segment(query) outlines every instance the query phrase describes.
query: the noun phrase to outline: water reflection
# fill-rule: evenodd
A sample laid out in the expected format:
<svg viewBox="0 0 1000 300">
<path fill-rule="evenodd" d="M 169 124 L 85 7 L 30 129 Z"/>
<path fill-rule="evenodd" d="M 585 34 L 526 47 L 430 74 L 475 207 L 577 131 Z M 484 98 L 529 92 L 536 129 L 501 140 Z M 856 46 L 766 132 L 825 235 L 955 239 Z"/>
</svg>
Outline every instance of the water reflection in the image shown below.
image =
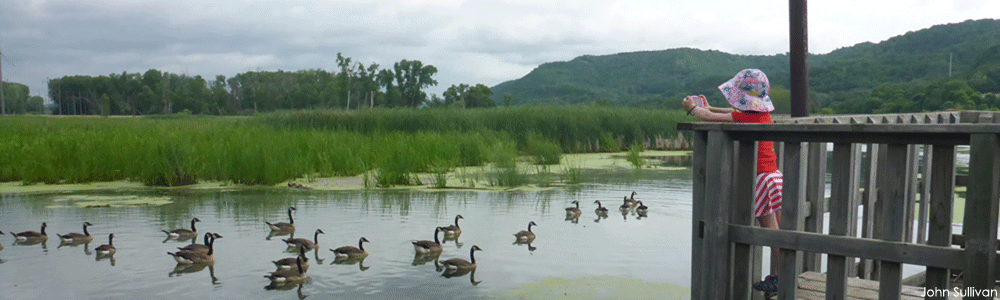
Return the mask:
<svg viewBox="0 0 1000 300">
<path fill-rule="evenodd" d="M 83 248 L 84 254 L 88 256 L 92 254 L 89 247 L 90 241 L 84 241 L 68 242 L 64 240 L 60 242 L 59 246 L 57 246 L 57 249 L 64 247 L 78 247 L 82 245 L 84 246 Z"/>
<path fill-rule="evenodd" d="M 568 214 L 565 219 L 565 221 L 569 221 L 574 224 L 578 224 L 579 222 L 580 214 L 576 214 L 570 215 Z"/>
<path fill-rule="evenodd" d="M 294 237 L 294 233 L 295 231 L 294 229 L 292 230 L 288 230 L 284 231 L 278 230 L 280 231 L 270 231 L 266 237 L 265 236 L 265 240 L 271 240 L 271 238 L 278 236 L 287 236 Z"/>
<path fill-rule="evenodd" d="M 353 265 L 357 264 L 360 271 L 367 271 L 370 267 L 364 266 L 364 261 L 368 256 L 359 257 L 339 256 L 332 261 L 331 265 Z"/>
<path fill-rule="evenodd" d="M 211 281 L 212 285 L 217 285 L 221 284 L 215 274 L 214 264 L 178 264 L 168 273 L 168 277 L 178 277 L 184 274 L 196 273 L 202 271 L 207 268 L 209 269 L 209 274 Z"/>
<path fill-rule="evenodd" d="M 536 247 L 531 245 L 531 242 L 526 242 L 516 241 L 512 244 L 515 245 L 519 245 L 517 246 L 523 245 L 527 246 L 527 249 L 531 252 L 535 251 L 538 248 Z"/>
<path fill-rule="evenodd" d="M 302 290 L 305 282 L 300 282 L 297 284 L 291 284 L 271 282 L 271 283 L 263 288 L 266 290 L 286 290 L 297 289 L 297 295 L 298 299 L 303 300 L 301 299 L 306 299 L 310 295 L 304 295 Z"/>
<path fill-rule="evenodd" d="M 455 234 L 450 236 L 446 235 L 441 241 L 442 245 L 446 244 L 450 241 L 451 241 L 455 244 L 457 249 L 461 249 L 461 248 L 464 244 L 460 242 L 459 241 L 460 234 Z"/>
<path fill-rule="evenodd" d="M 111 266 L 115 266 L 116 265 L 116 261 L 114 257 L 114 254 L 106 254 L 98 253 L 95 257 L 95 261 L 99 262 L 106 259 L 109 260 Z"/>
<path fill-rule="evenodd" d="M 412 264 L 414 266 L 422 265 L 434 261 L 437 265 L 437 261 L 441 254 L 441 252 L 431 252 L 427 253 L 415 253 Z"/>
</svg>

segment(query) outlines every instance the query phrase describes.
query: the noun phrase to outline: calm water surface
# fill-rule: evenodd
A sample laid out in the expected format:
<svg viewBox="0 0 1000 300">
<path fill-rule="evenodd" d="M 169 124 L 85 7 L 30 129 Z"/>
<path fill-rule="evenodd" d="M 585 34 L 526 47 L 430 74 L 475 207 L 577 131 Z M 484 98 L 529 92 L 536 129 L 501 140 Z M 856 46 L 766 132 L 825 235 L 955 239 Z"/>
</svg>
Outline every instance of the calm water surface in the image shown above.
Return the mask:
<svg viewBox="0 0 1000 300">
<path fill-rule="evenodd" d="M 308 296 L 316 298 L 463 298 L 504 295 L 508 291 L 549 278 L 617 277 L 688 288 L 690 279 L 691 171 L 680 170 L 630 176 L 609 176 L 597 184 L 535 192 L 443 191 L 357 191 L 335 192 L 265 189 L 234 191 L 197 191 L 84 193 L 0 197 L 0 231 L 38 231 L 41 223 L 47 221 L 49 241 L 34 245 L 17 245 L 9 234 L 0 236 L 0 292 L 1 299 L 50 298 L 214 298 L 285 299 Z M 295 206 L 296 237 L 312 238 L 317 227 L 326 233 L 319 235 L 320 250 L 306 253 L 311 262 L 306 283 L 272 290 L 264 275 L 276 269 L 271 261 L 294 256 L 281 240 L 289 236 L 271 236 L 265 222 L 288 222 L 286 207 Z M 475 254 L 478 266 L 474 273 L 448 277 L 435 269 L 435 262 L 416 258 L 411 240 L 433 240 L 433 228 L 452 224 L 457 213 L 465 218 L 459 222 L 463 232 L 457 240 L 447 240 L 439 259 L 469 258 L 469 249 L 476 244 L 484 250 Z M 164 229 L 188 228 L 192 217 L 199 217 L 198 232 L 216 232 L 224 236 L 216 241 L 215 263 L 211 266 L 179 267 L 167 253 L 192 241 L 165 240 Z M 359 237 L 367 237 L 369 257 L 360 262 L 339 263 L 328 249 L 357 244 Z M 95 199 L 128 199 L 138 197 L 171 202 L 161 205 L 82 208 L 83 202 Z M 89 245 L 61 246 L 56 233 L 81 232 L 84 220 L 95 224 L 88 229 L 95 238 Z M 640 217 L 631 212 L 623 215 L 616 208 L 634 190 L 649 208 L 648 217 Z M 92 249 L 107 242 L 107 234 L 114 233 L 117 252 L 112 259 L 98 259 Z M 513 234 L 526 228 L 532 220 L 537 238 L 531 245 L 515 244 Z M 566 220 L 564 208 L 579 200 L 584 214 L 577 221 Z M 600 200 L 611 210 L 606 218 L 596 217 L 594 200 Z"/>
</svg>

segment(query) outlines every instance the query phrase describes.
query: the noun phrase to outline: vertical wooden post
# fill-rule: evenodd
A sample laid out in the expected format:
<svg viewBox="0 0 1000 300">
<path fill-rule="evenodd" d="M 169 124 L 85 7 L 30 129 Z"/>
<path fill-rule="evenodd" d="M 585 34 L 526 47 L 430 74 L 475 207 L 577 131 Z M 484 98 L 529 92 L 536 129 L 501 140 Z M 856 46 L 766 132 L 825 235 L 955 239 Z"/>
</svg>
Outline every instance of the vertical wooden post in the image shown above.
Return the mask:
<svg viewBox="0 0 1000 300">
<path fill-rule="evenodd" d="M 884 179 L 884 186 L 880 187 L 878 193 L 880 202 L 882 202 L 881 239 L 888 241 L 900 242 L 904 241 L 905 225 L 906 189 L 905 183 L 907 155 L 907 145 L 899 144 L 888 144 L 887 149 L 887 154 L 884 158 L 886 168 L 879 168 L 880 178 Z M 880 261 L 879 268 L 879 299 L 888 300 L 899 299 L 901 295 L 902 268 L 899 262 Z"/>
<path fill-rule="evenodd" d="M 707 281 L 702 268 L 707 262 L 703 260 L 704 226 L 705 222 L 704 217 L 704 211 L 706 179 L 706 152 L 708 136 L 706 131 L 694 131 L 692 135 L 692 167 L 693 171 L 692 194 L 692 234 L 691 299 L 707 299 L 705 292 L 705 286 L 703 286 Z"/>
<path fill-rule="evenodd" d="M 917 161 L 918 163 L 917 154 L 917 145 L 913 144 L 907 146 L 907 152 L 906 156 L 907 160 L 906 164 L 905 191 L 906 198 L 905 217 L 905 228 L 904 241 L 910 242 L 914 242 L 914 226 L 916 201 L 917 183 L 918 183 L 917 176 Z"/>
<path fill-rule="evenodd" d="M 980 291 L 994 288 L 994 273 L 996 262 L 998 210 L 998 189 L 1000 174 L 1000 135 L 994 134 L 971 134 L 970 142 L 969 181 L 963 226 L 963 234 L 966 239 L 966 267 L 964 271 L 965 286 Z M 988 299 L 988 297 L 974 297 L 974 299 Z"/>
<path fill-rule="evenodd" d="M 755 156 L 757 152 L 757 142 L 739 141 L 737 167 L 735 171 L 735 194 L 730 198 L 731 216 L 730 223 L 738 225 L 744 225 L 748 226 L 753 224 L 754 212 L 756 163 Z M 744 300 L 750 297 L 752 274 L 751 260 L 752 248 L 750 244 L 733 244 L 734 273 L 733 284 L 733 299 Z"/>
<path fill-rule="evenodd" d="M 850 168 L 848 172 L 850 179 L 848 185 L 849 195 L 848 193 L 850 210 L 848 214 L 849 219 L 847 224 L 848 228 L 847 236 L 857 237 L 859 228 L 858 224 L 859 206 L 861 202 L 860 184 L 861 184 L 862 148 L 860 144 L 851 144 L 850 164 Z M 848 267 L 848 276 L 853 277 L 858 276 L 858 268 L 856 262 L 856 258 L 847 257 Z"/>
<path fill-rule="evenodd" d="M 807 164 L 802 162 L 806 150 L 801 143 L 786 142 L 782 169 L 783 179 L 782 219 L 781 226 L 782 230 L 801 231 L 804 226 L 804 221 L 800 216 L 801 209 L 805 206 L 806 186 L 806 172 Z M 791 249 L 780 249 L 780 264 L 778 295 L 778 300 L 789 300 L 796 299 L 797 277 L 802 267 L 798 251 Z"/>
<path fill-rule="evenodd" d="M 810 205 L 810 210 L 805 220 L 803 231 L 817 233 L 823 233 L 825 209 L 826 207 L 825 203 L 827 143 L 814 143 L 808 143 L 808 169 L 806 191 L 806 200 Z M 804 253 L 804 270 L 809 271 L 820 271 L 821 261 L 821 255 L 814 253 Z"/>
<path fill-rule="evenodd" d="M 856 222 L 856 216 L 850 217 L 851 210 L 850 192 L 851 164 L 852 151 L 850 143 L 835 143 L 831 165 L 831 196 L 828 203 L 830 212 L 829 231 L 830 235 L 846 236 L 850 230 L 849 222 Z M 846 299 L 848 268 L 846 257 L 837 255 L 828 255 L 827 274 L 826 299 Z"/>
<path fill-rule="evenodd" d="M 790 61 L 791 85 L 791 117 L 804 117 L 808 116 L 808 71 L 807 62 L 808 50 L 807 7 L 806 0 L 789 0 L 790 53 L 789 57 Z"/>
<path fill-rule="evenodd" d="M 706 182 L 712 182 L 714 188 L 705 190 L 704 223 L 705 230 L 704 235 L 703 258 L 706 263 L 704 271 L 706 280 L 705 282 L 717 284 L 729 284 L 732 275 L 729 267 L 730 255 L 730 246 L 728 233 L 730 202 L 733 187 L 732 182 L 733 159 L 734 143 L 727 133 L 719 131 L 709 131 L 707 149 L 712 149 L 706 158 L 706 171 Z M 722 288 L 705 288 L 706 299 L 730 299 L 731 294 L 728 287 Z"/>
<path fill-rule="evenodd" d="M 877 197 L 877 188 L 876 188 L 878 164 L 879 144 L 868 144 L 867 148 L 868 156 L 865 163 L 869 166 L 869 171 L 865 188 L 865 196 L 863 200 L 864 204 L 863 208 L 862 219 L 861 238 L 873 238 L 873 225 L 875 200 Z M 873 272 L 874 264 L 872 260 L 868 259 L 861 259 L 859 277 L 863 279 L 873 279 Z"/>
<path fill-rule="evenodd" d="M 953 203 L 954 199 L 955 147 L 951 145 L 933 145 L 931 173 L 928 173 L 931 183 L 928 201 L 922 203 L 928 203 L 930 212 L 927 244 L 945 247 L 951 247 L 952 239 Z M 925 287 L 930 290 L 944 290 L 949 289 L 950 278 L 948 269 L 928 267 L 926 271 L 926 280 Z M 933 299 L 945 300 L 944 296 L 931 298 Z"/>
<path fill-rule="evenodd" d="M 921 183 L 920 198 L 920 208 L 918 214 L 918 222 L 917 239 L 916 243 L 923 244 L 927 242 L 927 220 L 929 211 L 930 201 L 929 202 L 931 186 L 933 182 L 931 179 L 933 169 L 931 164 L 933 155 L 933 146 L 928 144 L 923 146 L 923 158 L 922 162 L 923 168 L 920 179 Z"/>
</svg>

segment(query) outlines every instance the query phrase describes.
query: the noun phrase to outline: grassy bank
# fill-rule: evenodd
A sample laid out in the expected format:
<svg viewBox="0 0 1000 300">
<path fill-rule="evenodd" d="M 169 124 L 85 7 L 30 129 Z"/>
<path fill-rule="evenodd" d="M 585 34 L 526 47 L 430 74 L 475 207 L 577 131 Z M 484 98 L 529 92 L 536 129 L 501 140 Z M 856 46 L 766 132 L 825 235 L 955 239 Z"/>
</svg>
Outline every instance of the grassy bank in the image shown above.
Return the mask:
<svg viewBox="0 0 1000 300">
<path fill-rule="evenodd" d="M 13 116 L 0 118 L 0 161 L 0 181 L 31 183 L 80 183 L 131 180 L 157 186 L 180 186 L 206 180 L 256 185 L 271 185 L 298 178 L 364 175 L 372 187 L 417 184 L 416 173 L 439 173 L 463 166 L 476 166 L 493 163 L 511 172 L 511 162 L 526 155 L 537 163 L 558 163 L 560 155 L 568 148 L 576 151 L 619 150 L 623 140 L 640 139 L 648 134 L 667 135 L 674 131 L 676 121 L 663 117 L 670 112 L 588 107 L 539 107 L 535 108 L 501 108 L 485 110 L 372 110 L 356 112 L 330 111 L 283 112 L 250 118 L 218 117 L 147 117 L 123 118 Z M 519 180 L 498 180 L 499 185 L 517 185 Z M 517 178 L 517 174 L 508 174 L 506 178 Z"/>
</svg>

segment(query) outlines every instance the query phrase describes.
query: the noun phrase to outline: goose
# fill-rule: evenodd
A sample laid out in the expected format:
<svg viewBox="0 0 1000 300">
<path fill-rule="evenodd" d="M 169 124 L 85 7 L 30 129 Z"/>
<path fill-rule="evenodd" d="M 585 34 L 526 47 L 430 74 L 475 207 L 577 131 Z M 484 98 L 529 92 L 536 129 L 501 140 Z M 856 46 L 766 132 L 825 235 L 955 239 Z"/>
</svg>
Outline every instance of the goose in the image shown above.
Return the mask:
<svg viewBox="0 0 1000 300">
<path fill-rule="evenodd" d="M 599 207 L 594 211 L 598 214 L 606 214 L 608 211 L 608 209 L 603 207 L 602 206 L 600 201 L 598 200 L 597 199 L 594 203 L 598 204 Z"/>
<path fill-rule="evenodd" d="M 535 238 L 535 234 L 531 231 L 531 226 L 535 225 L 536 226 L 538 225 L 534 222 L 532 221 L 528 223 L 528 227 L 527 231 L 523 230 L 513 235 L 517 238 L 518 241 L 530 241 L 534 239 Z"/>
<path fill-rule="evenodd" d="M 637 194 L 634 190 L 631 194 L 631 196 L 626 198 L 625 203 L 631 206 L 631 207 L 635 207 L 637 204 L 636 200 L 634 198 Z"/>
<path fill-rule="evenodd" d="M 354 258 L 366 257 L 369 254 L 364 250 L 363 245 L 364 242 L 369 242 L 365 237 L 361 237 L 359 241 L 359 247 L 347 246 L 340 247 L 336 249 L 330 249 L 330 251 L 334 252 L 336 256 L 340 257 L 343 256 Z"/>
<path fill-rule="evenodd" d="M 624 212 L 628 212 L 632 207 L 633 206 L 629 204 L 628 197 L 624 197 L 624 201 L 622 205 L 620 206 L 619 207 L 620 211 Z"/>
<path fill-rule="evenodd" d="M 439 227 L 436 227 L 434 233 L 434 241 L 423 240 L 419 241 L 413 241 L 411 242 L 414 246 L 415 251 L 419 254 L 440 253 L 443 249 L 440 242 L 438 238 L 438 232 L 443 228 Z"/>
<path fill-rule="evenodd" d="M 302 256 L 296 256 L 295 261 L 296 269 L 284 269 L 269 273 L 269 275 L 264 275 L 264 277 L 269 279 L 273 283 L 279 283 L 296 282 L 304 280 L 306 277 L 306 271 L 303 267 L 302 262 Z"/>
<path fill-rule="evenodd" d="M 272 261 L 278 269 L 291 269 L 296 267 L 297 261 L 300 258 L 303 270 L 307 270 L 309 268 L 309 264 L 308 259 L 305 255 L 305 248 L 299 247 L 300 252 L 298 256 L 294 257 L 283 258 L 276 261 Z"/>
<path fill-rule="evenodd" d="M 637 201 L 638 207 L 637 205 L 636 211 L 637 213 L 642 214 L 646 214 L 648 211 L 648 207 L 643 204 L 642 201 Z"/>
<path fill-rule="evenodd" d="M 4 248 L 2 244 L 0 244 L 0 250 L 3 250 Z M 1 230 L 0 233 L 0 235 L 3 235 L 4 234 Z"/>
<path fill-rule="evenodd" d="M 193 236 L 197 235 L 197 231 L 195 227 L 195 222 L 202 222 L 197 218 L 193 218 L 191 221 L 191 230 L 185 229 L 176 229 L 169 231 L 161 230 L 168 235 L 168 238 L 173 237 L 172 238 Z"/>
<path fill-rule="evenodd" d="M 114 234 L 112 233 L 110 234 L 109 235 L 109 240 L 108 244 L 104 244 L 97 247 L 95 249 L 98 255 L 102 255 L 104 256 L 111 255 L 115 254 L 116 250 L 115 245 L 114 247 L 113 242 Z"/>
<path fill-rule="evenodd" d="M 474 255 L 475 250 L 481 251 L 483 250 L 476 245 L 474 245 L 470 250 L 470 258 L 471 262 L 463 259 L 458 258 L 454 258 L 450 259 L 440 262 L 446 269 L 469 269 L 476 268 L 476 263 Z"/>
<path fill-rule="evenodd" d="M 178 264 L 209 264 L 214 263 L 214 238 L 208 242 L 208 252 L 190 251 L 177 251 L 176 253 L 166 252 L 170 255 L 176 260 Z"/>
<path fill-rule="evenodd" d="M 575 205 L 575 207 L 570 207 L 566 208 L 566 212 L 567 216 L 577 216 L 581 214 L 582 213 L 580 209 L 579 208 L 579 201 L 575 200 L 570 203 L 576 204 Z"/>
<path fill-rule="evenodd" d="M 93 225 L 89 222 L 83 222 L 83 234 L 77 233 L 69 233 L 65 235 L 61 235 L 57 234 L 58 237 L 65 243 L 88 242 L 93 241 L 93 236 L 88 233 L 87 227 Z"/>
<path fill-rule="evenodd" d="M 216 233 L 212 233 L 206 232 L 204 238 L 204 244 L 193 244 L 183 247 L 177 247 L 181 251 L 186 251 L 207 252 L 208 250 L 208 244 L 213 240 L 218 238 L 222 238 L 222 236 Z"/>
<path fill-rule="evenodd" d="M 43 222 L 41 226 L 41 232 L 30 231 L 26 231 L 18 233 L 14 235 L 16 239 L 20 241 L 31 240 L 37 241 L 42 240 L 47 240 L 48 237 L 45 231 L 47 224 Z"/>
<path fill-rule="evenodd" d="M 460 235 L 462 231 L 458 224 L 458 220 L 461 219 L 465 219 L 461 215 L 457 215 L 455 218 L 455 224 L 444 227 L 442 227 L 442 231 L 444 231 L 446 236 L 447 235 Z"/>
<path fill-rule="evenodd" d="M 317 229 L 314 234 L 314 241 L 310 241 L 302 238 L 298 238 L 282 239 L 289 247 L 303 247 L 306 251 L 318 248 L 318 234 L 325 234 L 321 229 Z"/>
<path fill-rule="evenodd" d="M 289 223 L 281 222 L 275 223 L 265 222 L 269 227 L 273 231 L 290 231 L 295 230 L 294 220 L 291 212 L 297 209 L 293 207 L 289 207 L 288 210 Z"/>
</svg>

